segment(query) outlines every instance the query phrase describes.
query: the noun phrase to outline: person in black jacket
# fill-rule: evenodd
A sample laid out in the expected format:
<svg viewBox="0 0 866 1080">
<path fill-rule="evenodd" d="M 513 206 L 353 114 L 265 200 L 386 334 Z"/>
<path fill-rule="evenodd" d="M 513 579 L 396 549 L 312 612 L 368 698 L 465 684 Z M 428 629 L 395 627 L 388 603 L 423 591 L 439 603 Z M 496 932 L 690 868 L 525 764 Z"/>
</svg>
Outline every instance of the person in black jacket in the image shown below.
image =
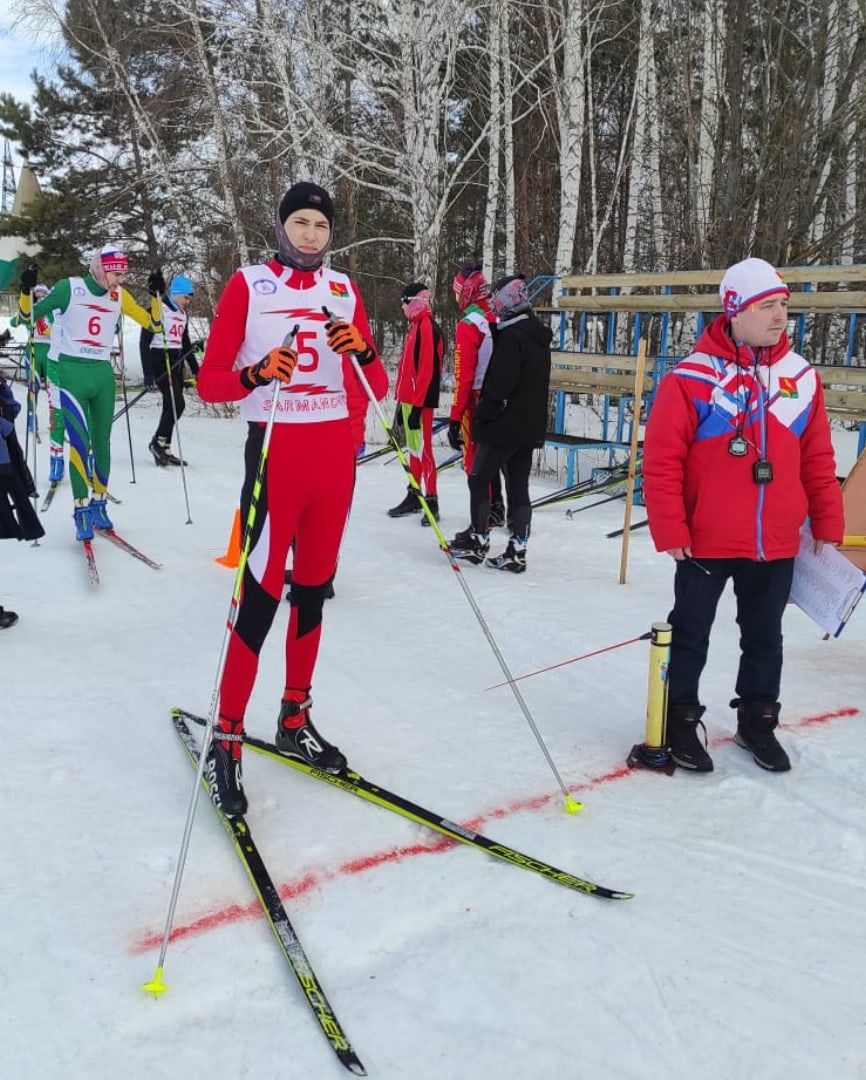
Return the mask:
<svg viewBox="0 0 866 1080">
<path fill-rule="evenodd" d="M 6 380 L 0 375 L 0 539 L 36 540 L 45 535 L 38 517 L 29 499 L 36 495 L 35 485 L 14 429 L 14 421 L 21 408 Z"/>
<path fill-rule="evenodd" d="M 495 285 L 490 305 L 499 322 L 493 327 L 493 351 L 472 424 L 472 439 L 478 444 L 469 479 L 471 528 L 455 536 L 450 545 L 453 556 L 479 565 L 489 551 L 490 479 L 502 468 L 506 481 L 511 533 L 507 549 L 497 557 L 487 559 L 487 566 L 516 573 L 525 571 L 531 512 L 528 483 L 534 448 L 543 444 L 547 425 L 552 333 L 532 313 L 524 278 L 511 276 L 500 279 Z"/>
<path fill-rule="evenodd" d="M 170 450 L 176 415 L 179 420 L 184 411 L 184 365 L 188 364 L 193 376 L 197 376 L 199 367 L 189 334 L 187 310 L 194 296 L 194 283 L 184 275 L 175 275 L 166 293 L 161 271 L 154 271 L 150 278 L 162 296 L 163 333 L 156 334 L 143 328 L 140 338 L 140 355 L 146 386 L 150 375 L 162 394 L 162 410 L 158 426 L 148 447 L 157 466 L 182 465 L 181 459 Z"/>
</svg>

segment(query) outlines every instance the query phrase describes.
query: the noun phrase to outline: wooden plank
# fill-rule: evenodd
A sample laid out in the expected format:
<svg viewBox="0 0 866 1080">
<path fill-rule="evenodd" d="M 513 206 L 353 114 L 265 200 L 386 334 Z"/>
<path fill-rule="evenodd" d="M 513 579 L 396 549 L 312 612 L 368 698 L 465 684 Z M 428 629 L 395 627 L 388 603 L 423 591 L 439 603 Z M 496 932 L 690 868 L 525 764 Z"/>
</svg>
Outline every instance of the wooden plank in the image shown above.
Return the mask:
<svg viewBox="0 0 866 1080">
<path fill-rule="evenodd" d="M 626 488 L 625 511 L 621 552 L 619 584 L 625 584 L 627 580 L 627 572 L 632 506 L 635 484 L 638 443 L 639 439 L 645 364 L 647 348 L 647 338 L 641 338 L 639 345 L 634 385 L 633 413 L 627 487 Z"/>
<path fill-rule="evenodd" d="M 573 351 L 553 351 L 552 356 L 552 364 L 557 365 L 564 365 L 575 369 L 587 371 L 606 370 L 627 372 L 633 375 L 636 370 L 637 362 L 637 357 L 632 355 L 593 353 L 585 353 Z M 648 362 L 656 360 L 648 357 Z"/>
<path fill-rule="evenodd" d="M 543 310 L 589 312 L 630 311 L 651 313 L 669 311 L 693 312 L 698 311 L 712 312 L 721 311 L 721 302 L 718 293 L 686 294 L 681 293 L 670 295 L 655 294 L 603 295 L 582 295 L 562 296 L 557 298 L 557 308 Z M 788 310 L 793 313 L 806 312 L 866 312 L 866 291 L 836 291 L 815 293 L 792 292 Z"/>
<path fill-rule="evenodd" d="M 648 273 L 629 273 L 590 275 L 573 275 L 562 278 L 558 284 L 567 289 L 655 287 L 674 286 L 719 286 L 725 270 L 711 270 L 672 271 Z M 866 282 L 866 265 L 846 266 L 799 266 L 778 268 L 780 275 L 787 284 Z"/>
<path fill-rule="evenodd" d="M 634 375 L 601 372 L 583 371 L 573 368 L 551 368 L 550 385 L 552 389 L 565 391 L 604 394 L 631 395 L 634 389 Z M 652 378 L 646 377 L 642 380 L 644 393 L 649 393 L 652 389 Z"/>
<path fill-rule="evenodd" d="M 859 367 L 839 365 L 814 365 L 815 369 L 820 375 L 824 386 L 837 386 L 866 387 L 866 367 Z"/>
</svg>

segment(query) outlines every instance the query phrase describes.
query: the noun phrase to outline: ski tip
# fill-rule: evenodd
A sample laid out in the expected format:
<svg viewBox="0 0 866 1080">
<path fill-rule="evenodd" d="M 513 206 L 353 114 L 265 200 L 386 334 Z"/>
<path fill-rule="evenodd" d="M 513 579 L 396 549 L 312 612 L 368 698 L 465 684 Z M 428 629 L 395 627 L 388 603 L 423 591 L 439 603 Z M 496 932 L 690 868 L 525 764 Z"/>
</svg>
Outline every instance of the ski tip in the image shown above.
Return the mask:
<svg viewBox="0 0 866 1080">
<path fill-rule="evenodd" d="M 148 982 L 141 984 L 141 989 L 147 993 L 152 993 L 157 997 L 167 991 L 168 987 L 163 978 L 163 966 L 158 966 L 155 971 L 153 979 Z"/>
<path fill-rule="evenodd" d="M 575 799 L 571 795 L 567 795 L 565 801 L 564 810 L 566 813 L 574 815 L 579 813 L 584 809 L 584 804 Z"/>
<path fill-rule="evenodd" d="M 340 1054 L 340 1060 L 350 1073 L 357 1076 L 366 1076 L 368 1075 L 363 1065 L 354 1052 L 350 1051 L 346 1054 Z"/>
</svg>

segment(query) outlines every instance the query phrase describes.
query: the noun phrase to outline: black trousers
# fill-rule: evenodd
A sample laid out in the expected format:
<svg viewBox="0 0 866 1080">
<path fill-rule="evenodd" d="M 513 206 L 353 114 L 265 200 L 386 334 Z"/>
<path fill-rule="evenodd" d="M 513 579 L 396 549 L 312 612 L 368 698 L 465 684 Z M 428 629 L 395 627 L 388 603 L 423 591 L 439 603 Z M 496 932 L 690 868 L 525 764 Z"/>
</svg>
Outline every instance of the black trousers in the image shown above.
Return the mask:
<svg viewBox="0 0 866 1080">
<path fill-rule="evenodd" d="M 699 704 L 699 680 L 706 662 L 710 635 L 718 603 L 728 580 L 732 578 L 737 604 L 737 622 L 740 628 L 740 660 L 736 686 L 736 696 L 750 702 L 775 702 L 779 696 L 783 657 L 782 618 L 790 591 L 794 558 L 762 562 L 745 559 L 704 559 L 696 560 L 710 573 L 705 573 L 692 561 L 677 561 L 674 584 L 675 602 L 668 619 L 673 629 L 668 679 L 670 704 Z"/>
<path fill-rule="evenodd" d="M 470 513 L 473 531 L 480 533 L 486 533 L 490 508 L 491 494 L 491 485 L 501 470 L 505 478 L 508 509 L 513 535 L 524 539 L 528 538 L 532 512 L 529 495 L 529 478 L 532 462 L 533 446 L 505 447 L 482 443 L 477 447 L 468 481 L 470 492 Z"/>
<path fill-rule="evenodd" d="M 184 379 L 183 368 L 177 351 L 170 351 L 171 381 L 166 370 L 165 355 L 162 351 L 150 350 L 151 367 L 155 376 L 155 382 L 162 395 L 162 410 L 158 426 L 154 438 L 164 438 L 170 443 L 174 427 L 174 413 L 172 405 L 172 393 L 178 418 L 184 413 L 185 403 L 183 393 Z"/>
</svg>

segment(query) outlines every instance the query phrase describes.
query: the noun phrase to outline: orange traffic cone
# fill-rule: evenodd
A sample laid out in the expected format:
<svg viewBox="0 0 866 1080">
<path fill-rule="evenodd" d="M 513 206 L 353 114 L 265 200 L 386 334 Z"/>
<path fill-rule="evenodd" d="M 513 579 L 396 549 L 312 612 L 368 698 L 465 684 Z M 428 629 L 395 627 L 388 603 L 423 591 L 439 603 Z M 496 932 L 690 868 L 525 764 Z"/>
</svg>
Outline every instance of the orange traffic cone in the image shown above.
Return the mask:
<svg viewBox="0 0 866 1080">
<path fill-rule="evenodd" d="M 216 558 L 214 561 L 228 568 L 237 568 L 240 558 L 241 529 L 240 522 L 240 511 L 238 508 L 234 514 L 233 522 L 227 551 L 225 555 Z"/>
</svg>

